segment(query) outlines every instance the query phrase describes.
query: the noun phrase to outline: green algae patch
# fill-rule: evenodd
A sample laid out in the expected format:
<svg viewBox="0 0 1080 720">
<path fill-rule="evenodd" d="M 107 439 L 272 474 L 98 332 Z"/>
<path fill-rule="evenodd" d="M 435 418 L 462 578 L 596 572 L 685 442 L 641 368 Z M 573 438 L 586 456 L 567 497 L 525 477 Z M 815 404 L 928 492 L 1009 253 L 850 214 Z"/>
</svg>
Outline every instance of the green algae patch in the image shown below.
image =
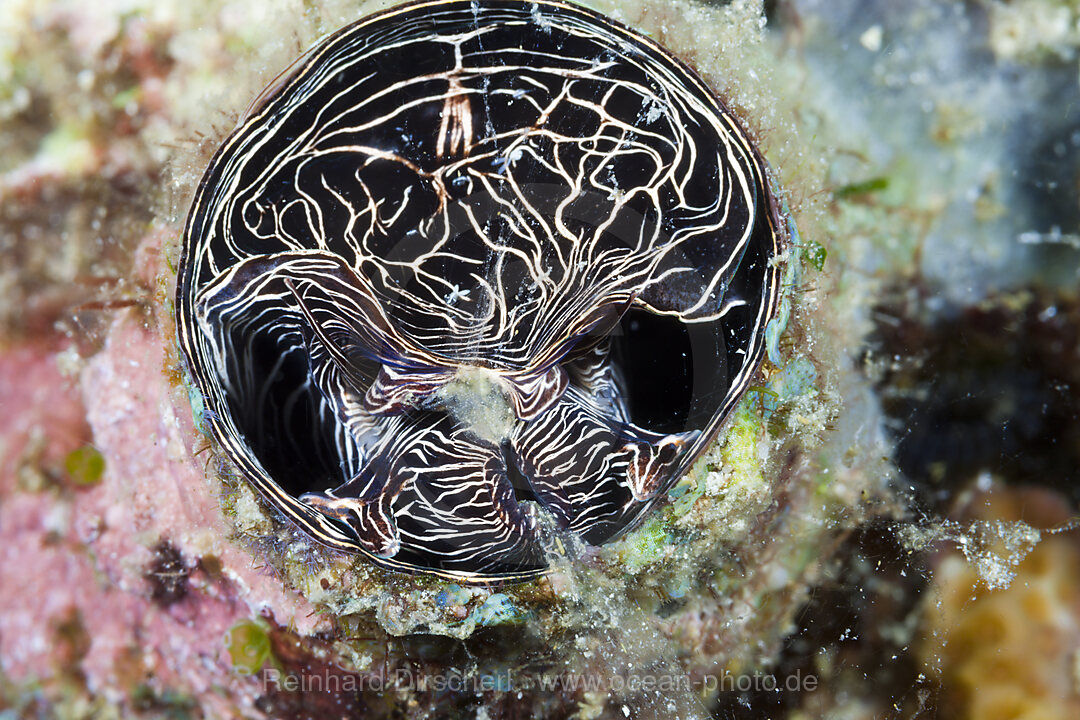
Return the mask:
<svg viewBox="0 0 1080 720">
<path fill-rule="evenodd" d="M 81 175 L 91 170 L 95 164 L 95 150 L 93 145 L 82 129 L 74 126 L 61 126 L 43 139 L 40 149 L 41 156 L 47 159 L 69 175 Z"/>
<path fill-rule="evenodd" d="M 812 240 L 803 241 L 805 246 L 803 256 L 806 262 L 819 271 L 823 271 L 828 254 L 827 248 L 820 243 Z"/>
<path fill-rule="evenodd" d="M 226 647 L 233 669 L 241 675 L 251 675 L 259 671 L 271 656 L 271 643 L 269 628 L 265 621 L 246 619 L 235 624 L 227 631 L 225 639 Z"/>
<path fill-rule="evenodd" d="M 623 571 L 632 575 L 636 575 L 649 566 L 663 559 L 670 549 L 669 534 L 666 522 L 660 516 L 652 516 L 640 528 L 628 534 L 614 545 L 615 554 Z"/>
<path fill-rule="evenodd" d="M 116 94 L 112 99 L 110 104 L 113 109 L 122 111 L 127 109 L 130 105 L 134 104 L 137 106 L 142 95 L 142 87 L 137 85 L 131 87 Z"/>
<path fill-rule="evenodd" d="M 75 485 L 85 487 L 100 484 L 105 468 L 105 460 L 101 453 L 93 446 L 85 445 L 69 453 L 64 460 L 64 468 L 68 476 Z"/>
<path fill-rule="evenodd" d="M 889 186 L 889 179 L 883 176 L 873 178 L 863 181 L 847 184 L 835 190 L 833 194 L 836 199 L 840 200 L 853 198 L 881 192 L 887 190 Z"/>
<path fill-rule="evenodd" d="M 718 453 L 718 471 L 710 472 L 706 477 L 705 494 L 714 496 L 720 494 L 732 486 L 756 486 L 765 484 L 762 468 L 759 444 L 761 437 L 761 421 L 745 398 L 737 408 L 729 425 L 725 439 Z"/>
</svg>

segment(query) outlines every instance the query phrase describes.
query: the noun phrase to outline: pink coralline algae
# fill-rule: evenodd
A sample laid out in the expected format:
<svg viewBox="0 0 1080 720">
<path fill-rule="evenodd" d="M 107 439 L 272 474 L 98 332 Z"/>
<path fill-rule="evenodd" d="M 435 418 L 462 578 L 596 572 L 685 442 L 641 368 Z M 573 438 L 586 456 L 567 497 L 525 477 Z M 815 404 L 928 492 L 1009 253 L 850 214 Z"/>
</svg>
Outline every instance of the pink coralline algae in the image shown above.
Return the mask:
<svg viewBox="0 0 1080 720">
<path fill-rule="evenodd" d="M 20 684 L 78 676 L 91 694 L 106 698 L 130 698 L 134 687 L 198 696 L 203 707 L 227 715 L 251 704 L 261 691 L 255 680 L 235 673 L 223 638 L 235 623 L 261 615 L 309 634 L 326 624 L 305 600 L 286 591 L 279 580 L 256 566 L 250 555 L 231 543 L 215 490 L 206 477 L 203 458 L 192 453 L 187 443 L 198 442 L 183 393 L 166 375 L 166 341 L 159 327 L 136 309 L 116 314 L 102 351 L 90 359 L 76 376 L 65 375 L 60 368 L 73 360 L 69 354 L 41 345 L 18 346 L 0 353 L 0 433 L 4 438 L 0 483 L 0 622 L 0 668 L 7 680 Z M 89 441 L 106 464 L 101 483 L 76 487 L 63 473 L 63 458 Z M 186 575 L 185 591 L 162 594 L 153 574 L 163 568 Z M 160 555 L 166 546 L 173 555 L 163 566 Z"/>
</svg>

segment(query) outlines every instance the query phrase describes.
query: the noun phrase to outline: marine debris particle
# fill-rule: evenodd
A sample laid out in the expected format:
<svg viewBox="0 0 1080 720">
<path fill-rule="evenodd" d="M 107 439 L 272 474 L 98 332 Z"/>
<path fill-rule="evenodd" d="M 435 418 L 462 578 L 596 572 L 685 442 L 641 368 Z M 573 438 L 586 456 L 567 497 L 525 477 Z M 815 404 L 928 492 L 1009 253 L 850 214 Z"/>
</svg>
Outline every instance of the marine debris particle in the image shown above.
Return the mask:
<svg viewBox="0 0 1080 720">
<path fill-rule="evenodd" d="M 188 581 L 191 570 L 185 563 L 183 555 L 173 544 L 166 540 L 162 540 L 153 549 L 153 557 L 144 574 L 151 588 L 151 599 L 160 605 L 167 606 L 182 600 L 188 593 Z"/>
<path fill-rule="evenodd" d="M 903 545 L 911 552 L 928 550 L 941 543 L 954 544 L 972 565 L 980 579 L 990 590 L 1007 588 L 1014 578 L 1016 566 L 1036 547 L 1042 536 L 1041 531 L 1021 521 L 987 520 L 976 520 L 965 526 L 956 521 L 944 520 L 938 523 L 924 526 L 907 525 L 898 529 L 897 535 Z"/>
</svg>

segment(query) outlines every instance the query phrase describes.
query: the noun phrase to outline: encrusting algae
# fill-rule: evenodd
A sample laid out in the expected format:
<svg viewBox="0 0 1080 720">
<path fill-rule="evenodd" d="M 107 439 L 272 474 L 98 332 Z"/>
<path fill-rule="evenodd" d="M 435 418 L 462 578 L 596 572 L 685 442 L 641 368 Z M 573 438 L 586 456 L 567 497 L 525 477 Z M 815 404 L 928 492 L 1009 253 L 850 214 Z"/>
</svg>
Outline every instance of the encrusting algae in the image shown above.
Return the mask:
<svg viewBox="0 0 1080 720">
<path fill-rule="evenodd" d="M 20 589 L 0 598 L 0 703 L 19 713 L 79 717 L 517 716 L 527 706 L 536 717 L 879 716 L 896 708 L 968 717 L 1072 716 L 1076 705 L 1076 545 L 1068 506 L 1044 524 L 1017 512 L 1033 497 L 1010 486 L 1034 481 L 1023 462 L 973 475 L 953 460 L 903 481 L 891 461 L 898 437 L 881 401 L 933 388 L 934 372 L 914 367 L 921 340 L 987 323 L 940 309 L 1008 295 L 993 283 L 1070 280 L 1069 218 L 1042 228 L 1014 182 L 999 160 L 1011 146 L 985 121 L 1005 80 L 920 80 L 907 64 L 961 52 L 985 27 L 962 19 L 986 5 L 914 1 L 902 20 L 881 14 L 839 22 L 837 9 L 802 3 L 593 2 L 589 5 L 662 43 L 701 72 L 760 145 L 789 216 L 779 315 L 767 331 L 767 358 L 712 447 L 632 531 L 600 547 L 555 532 L 547 575 L 522 583 L 481 586 L 389 571 L 314 543 L 257 495 L 206 435 L 206 409 L 186 378 L 175 339 L 173 298 L 182 219 L 209 157 L 260 90 L 316 39 L 387 3 L 345 2 L 46 4 L 17 0 L 0 4 L 0 248 L 0 407 L 15 409 L 0 419 L 0 587 Z M 1006 89 L 1026 113 L 1043 106 L 1034 88 L 1078 42 L 1069 30 L 1035 41 L 1033 27 L 1058 27 L 1055 2 L 1023 21 L 1012 4 L 988 3 L 991 61 L 1026 67 Z M 1045 375 L 1068 387 L 1072 309 L 1067 291 L 1038 292 L 983 313 L 1038 349 Z M 1068 464 L 1046 448 L 1047 494 L 1068 492 Z M 1063 439 L 1076 419 L 1071 390 L 1056 391 L 1051 406 Z M 1027 124 L 1032 143 L 1061 129 L 1049 118 Z M 989 491 L 986 511 L 964 515 L 974 491 Z M 1042 210 L 1058 208 L 1065 183 L 1055 180 Z M 949 374 L 970 377 L 964 358 L 947 358 Z M 1032 398 L 1031 382 L 1017 380 L 1015 398 Z M 1066 132 L 1061 157 L 1075 156 Z"/>
</svg>

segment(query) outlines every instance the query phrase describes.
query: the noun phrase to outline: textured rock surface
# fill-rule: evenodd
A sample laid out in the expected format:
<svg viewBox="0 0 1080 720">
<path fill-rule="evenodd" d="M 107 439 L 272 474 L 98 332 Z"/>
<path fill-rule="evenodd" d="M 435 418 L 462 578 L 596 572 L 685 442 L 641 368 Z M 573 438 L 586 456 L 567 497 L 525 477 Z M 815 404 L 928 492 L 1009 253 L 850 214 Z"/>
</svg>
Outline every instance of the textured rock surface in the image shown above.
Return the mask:
<svg viewBox="0 0 1080 720">
<path fill-rule="evenodd" d="M 600 548 L 567 547 L 551 577 L 521 586 L 469 588 L 376 570 L 355 558 L 329 555 L 269 513 L 198 432 L 176 357 L 171 296 L 179 227 L 207 158 L 257 91 L 317 37 L 379 5 L 347 2 L 11 2 L 0 8 L 0 473 L 0 707 L 53 716 L 268 716 L 657 717 L 917 714 L 939 706 L 978 717 L 977 697 L 1000 654 L 1043 670 L 1047 691 L 1022 697 L 1023 708 L 1065 718 L 1075 700 L 1075 591 L 1063 570 L 1076 550 L 1064 531 L 1044 547 L 1011 510 L 972 511 L 974 489 L 1001 491 L 1001 482 L 1071 488 L 1074 480 L 1000 471 L 991 453 L 970 468 L 945 454 L 942 468 L 900 483 L 888 460 L 897 431 L 881 414 L 879 397 L 910 393 L 919 402 L 905 422 L 926 422 L 936 374 L 919 344 L 973 331 L 957 308 L 981 301 L 1020 347 L 1032 343 L 1055 383 L 1068 386 L 1075 298 L 1020 303 L 1010 293 L 1041 278 L 1067 287 L 1076 279 L 1076 115 L 1053 100 L 1075 96 L 1076 7 L 1069 3 L 987 3 L 769 2 L 773 30 L 765 31 L 760 3 L 595 2 L 694 63 L 745 118 L 774 166 L 800 230 L 789 260 L 787 321 L 759 380 L 708 457 L 671 492 L 670 503 L 622 541 Z M 979 637 L 973 660 L 960 651 L 975 631 L 961 610 L 1009 618 L 1033 601 L 1046 611 L 1024 615 L 1030 636 L 1057 632 L 1055 647 Z M 967 606 L 966 587 L 1008 582 L 1014 572 L 1044 592 L 982 592 Z M 967 366 L 992 355 L 982 351 L 948 360 L 950 377 L 984 377 Z M 1070 389 L 1055 395 L 1055 424 L 1077 423 Z M 1019 376 L 1017 363 L 998 359 L 995 385 Z M 961 433 L 966 418 L 937 413 L 944 432 Z M 1053 333 L 1034 322 L 1052 307 L 1061 309 Z M 1032 398 L 1026 379 L 995 398 Z M 1068 476 L 1069 459 L 1034 465 Z M 965 562 L 935 553 L 955 545 Z"/>
</svg>

